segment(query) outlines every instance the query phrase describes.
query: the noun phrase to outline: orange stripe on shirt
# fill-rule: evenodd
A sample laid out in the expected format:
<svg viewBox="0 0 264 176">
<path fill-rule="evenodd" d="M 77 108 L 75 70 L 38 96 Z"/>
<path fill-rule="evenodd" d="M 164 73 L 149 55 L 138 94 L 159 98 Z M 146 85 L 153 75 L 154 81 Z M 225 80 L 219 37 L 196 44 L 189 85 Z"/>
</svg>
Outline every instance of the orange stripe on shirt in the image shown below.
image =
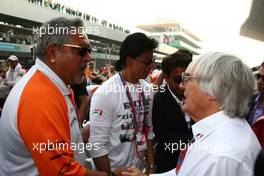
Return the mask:
<svg viewBox="0 0 264 176">
<path fill-rule="evenodd" d="M 56 85 L 45 75 L 39 71 L 36 71 L 23 90 L 19 103 L 17 116 L 18 118 L 18 129 L 21 136 L 32 156 L 38 169 L 40 175 L 66 175 L 68 176 L 85 175 L 86 169 L 79 162 L 75 161 L 73 152 L 70 148 L 70 129 L 67 104 L 66 103 L 63 95 Z M 49 150 L 40 151 L 40 145 L 43 149 L 45 148 Z M 56 146 L 58 147 L 52 150 Z"/>
</svg>

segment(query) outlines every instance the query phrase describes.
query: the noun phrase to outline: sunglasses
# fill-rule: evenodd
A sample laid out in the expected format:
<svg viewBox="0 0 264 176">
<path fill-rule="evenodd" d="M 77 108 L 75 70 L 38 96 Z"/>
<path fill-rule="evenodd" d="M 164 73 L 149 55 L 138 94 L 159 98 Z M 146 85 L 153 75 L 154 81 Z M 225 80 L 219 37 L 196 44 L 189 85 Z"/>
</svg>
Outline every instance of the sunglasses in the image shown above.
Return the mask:
<svg viewBox="0 0 264 176">
<path fill-rule="evenodd" d="M 140 62 L 146 66 L 148 66 L 155 62 L 155 58 L 156 60 L 155 56 L 153 59 L 149 59 L 144 61 L 143 60 L 135 59 L 136 61 Z"/>
<path fill-rule="evenodd" d="M 61 46 L 65 46 L 75 48 L 78 50 L 80 56 L 83 57 L 87 54 L 91 54 L 92 50 L 93 49 L 88 47 L 87 45 L 87 47 L 76 45 L 68 44 L 64 44 Z"/>
<path fill-rule="evenodd" d="M 180 84 L 182 81 L 182 76 L 180 75 L 178 75 L 174 77 L 174 81 L 176 84 Z"/>
<path fill-rule="evenodd" d="M 259 74 L 255 74 L 255 78 L 258 80 L 260 80 L 260 78 L 263 82 L 264 80 L 264 75 L 261 75 L 258 73 Z"/>
</svg>

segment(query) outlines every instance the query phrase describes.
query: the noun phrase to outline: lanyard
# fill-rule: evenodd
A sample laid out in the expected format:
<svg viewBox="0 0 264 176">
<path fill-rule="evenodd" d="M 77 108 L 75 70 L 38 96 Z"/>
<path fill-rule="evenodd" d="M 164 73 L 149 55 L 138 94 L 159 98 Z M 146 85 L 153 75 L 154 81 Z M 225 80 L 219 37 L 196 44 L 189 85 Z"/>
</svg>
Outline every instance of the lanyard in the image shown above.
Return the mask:
<svg viewBox="0 0 264 176">
<path fill-rule="evenodd" d="M 136 110 L 134 102 L 131 94 L 127 85 L 126 84 L 126 83 L 124 79 L 122 74 L 121 76 L 120 72 L 119 75 L 124 87 L 126 90 L 126 94 L 129 101 L 130 109 L 133 114 L 133 120 L 135 128 L 135 133 L 142 132 L 143 126 L 143 124 L 141 128 L 139 128 L 140 124 L 140 120 L 139 113 L 136 112 Z M 139 100 L 143 99 L 143 106 L 145 101 L 145 96 L 143 91 L 142 91 L 140 92 L 139 93 Z M 143 113 L 143 121 L 145 120 L 146 114 L 147 113 Z"/>
<path fill-rule="evenodd" d="M 136 111 L 135 105 L 131 94 L 122 75 L 119 72 L 119 75 L 123 84 L 123 85 L 126 90 L 126 94 L 129 101 L 130 109 L 133 114 L 133 118 L 132 120 L 134 124 L 135 128 L 135 137 L 136 137 L 135 141 L 136 151 L 138 158 L 144 158 L 145 154 L 145 150 L 147 149 L 146 139 L 148 135 L 150 130 L 150 126 L 148 126 L 146 121 L 147 115 L 145 112 L 144 102 L 146 102 L 146 99 L 143 91 L 139 92 L 139 101 L 142 100 L 143 108 L 144 112 L 143 113 L 143 123 L 141 127 L 140 124 L 140 115 Z"/>
</svg>

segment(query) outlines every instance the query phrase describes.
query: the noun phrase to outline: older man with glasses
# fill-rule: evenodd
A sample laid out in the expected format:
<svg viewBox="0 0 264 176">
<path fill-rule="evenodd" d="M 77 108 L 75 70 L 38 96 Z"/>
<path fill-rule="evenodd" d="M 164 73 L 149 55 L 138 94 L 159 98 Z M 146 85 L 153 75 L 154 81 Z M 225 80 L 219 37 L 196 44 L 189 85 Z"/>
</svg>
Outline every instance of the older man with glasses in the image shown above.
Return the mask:
<svg viewBox="0 0 264 176">
<path fill-rule="evenodd" d="M 162 71 L 166 81 L 166 85 L 165 88 L 160 90 L 160 92 L 156 93 L 154 97 L 152 121 L 153 123 L 153 130 L 155 135 L 155 139 L 157 143 L 155 155 L 155 161 L 157 169 L 157 173 L 165 172 L 175 168 L 180 152 L 180 146 L 188 143 L 192 138 L 192 134 L 190 126 L 192 122 L 190 118 L 187 113 L 182 112 L 181 107 L 182 102 L 183 98 L 183 92 L 179 86 L 182 81 L 182 74 L 186 69 L 189 64 L 192 60 L 190 56 L 186 54 L 177 52 L 163 59 L 162 64 Z"/>
<path fill-rule="evenodd" d="M 254 164 L 261 147 L 255 135 L 244 117 L 248 110 L 248 105 L 252 94 L 254 90 L 254 77 L 249 68 L 237 57 L 225 53 L 217 52 L 204 54 L 200 59 L 192 61 L 183 75 L 183 81 L 180 86 L 184 91 L 184 102 L 182 106 L 182 110 L 188 113 L 195 122 L 192 128 L 194 139 L 182 151 L 180 155 L 175 169 L 158 175 L 161 176 L 244 176 L 253 176 Z M 136 168 L 130 168 L 130 172 L 123 173 L 124 176 L 133 175 L 143 175 Z"/>
<path fill-rule="evenodd" d="M 0 158 L 2 162 L 0 166 L 0 175 L 70 175 L 74 176 L 79 175 L 92 175 L 103 176 L 108 175 L 104 172 L 93 171 L 84 167 L 86 157 L 80 130 L 78 116 L 76 112 L 72 94 L 69 85 L 80 82 L 87 64 L 91 59 L 90 53 L 91 51 L 89 39 L 86 35 L 75 33 L 70 33 L 54 30 L 48 30 L 54 28 L 65 29 L 80 28 L 84 27 L 83 21 L 79 19 L 74 19 L 61 17 L 50 20 L 41 26 L 42 34 L 37 37 L 36 54 L 37 58 L 34 66 L 28 72 L 14 87 L 10 93 L 5 103 L 0 121 L 0 136 L 1 140 L 0 147 Z"/>
</svg>

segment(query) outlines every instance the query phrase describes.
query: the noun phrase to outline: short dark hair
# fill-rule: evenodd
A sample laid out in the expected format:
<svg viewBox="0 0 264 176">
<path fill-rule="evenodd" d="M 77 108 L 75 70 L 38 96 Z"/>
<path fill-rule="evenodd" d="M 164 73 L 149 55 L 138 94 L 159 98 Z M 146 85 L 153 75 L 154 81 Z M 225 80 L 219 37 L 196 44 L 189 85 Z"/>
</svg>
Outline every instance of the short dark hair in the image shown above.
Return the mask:
<svg viewBox="0 0 264 176">
<path fill-rule="evenodd" d="M 189 55 L 191 59 L 193 58 L 193 54 L 189 51 L 191 50 L 184 49 L 180 49 L 176 52 L 179 53 L 183 53 Z"/>
<path fill-rule="evenodd" d="M 130 35 L 126 37 L 126 38 L 123 42 L 120 49 L 120 57 L 118 61 L 116 62 L 115 67 L 117 71 L 121 71 L 126 65 L 126 58 L 129 56 L 134 59 L 140 55 L 141 54 L 148 50 L 153 50 L 157 48 L 158 46 L 158 41 L 157 41 L 154 39 L 149 37 L 142 33 L 134 33 Z"/>
<path fill-rule="evenodd" d="M 176 52 L 164 58 L 162 62 L 162 70 L 165 75 L 170 75 L 174 68 L 175 69 L 177 67 L 187 67 L 192 60 L 192 59 L 189 55 L 182 53 L 181 53 Z"/>
</svg>

